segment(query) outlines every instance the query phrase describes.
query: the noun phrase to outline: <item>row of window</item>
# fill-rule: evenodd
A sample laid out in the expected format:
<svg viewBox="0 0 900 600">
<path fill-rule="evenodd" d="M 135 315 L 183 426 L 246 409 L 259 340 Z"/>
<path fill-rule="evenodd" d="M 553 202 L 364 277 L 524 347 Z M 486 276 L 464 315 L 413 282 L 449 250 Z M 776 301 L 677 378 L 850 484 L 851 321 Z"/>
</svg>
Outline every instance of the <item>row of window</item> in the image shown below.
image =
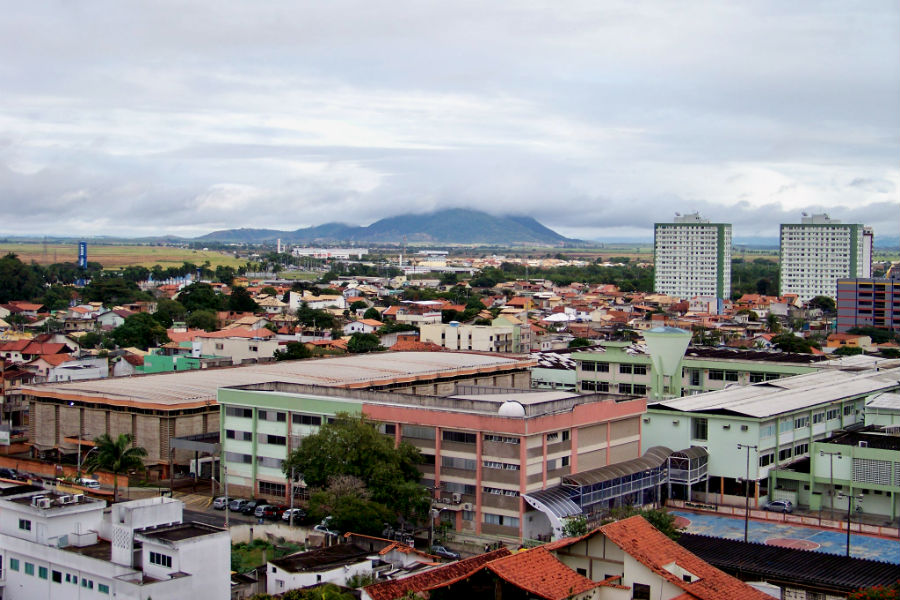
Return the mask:
<svg viewBox="0 0 900 600">
<path fill-rule="evenodd" d="M 225 452 L 225 460 L 229 463 L 252 464 L 253 460 L 253 456 L 249 454 L 230 452 Z M 262 467 L 281 469 L 284 459 L 261 456 L 257 456 L 257 464 Z"/>
<path fill-rule="evenodd" d="M 172 557 L 168 555 L 156 552 L 151 551 L 149 554 L 149 563 L 167 568 L 172 568 Z"/>
<path fill-rule="evenodd" d="M 55 570 L 51 570 L 44 566 L 37 566 L 37 577 L 45 580 L 49 579 L 56 583 L 61 583 L 65 582 L 77 586 L 79 583 L 79 576 L 72 573 Z M 35 564 L 27 561 L 21 564 L 18 558 L 9 558 L 9 570 L 17 572 L 22 571 L 25 575 L 32 576 L 36 574 Z M 81 578 L 81 586 L 86 589 L 93 590 L 95 582 L 91 579 Z M 109 585 L 102 583 L 97 583 L 97 592 L 104 594 L 109 594 Z"/>
<path fill-rule="evenodd" d="M 317 415 L 297 414 L 291 414 L 292 424 L 320 426 L 322 423 L 322 417 Z M 257 414 L 259 420 L 274 422 L 286 422 L 287 417 L 287 413 L 281 411 L 263 410 L 259 410 Z M 252 418 L 253 414 L 253 409 L 249 408 L 230 406 L 225 406 L 225 412 L 226 416 L 240 418 Z"/>
<path fill-rule="evenodd" d="M 483 513 L 483 523 L 517 528 L 519 527 L 520 520 L 518 517 L 514 517 L 489 513 Z"/>
</svg>

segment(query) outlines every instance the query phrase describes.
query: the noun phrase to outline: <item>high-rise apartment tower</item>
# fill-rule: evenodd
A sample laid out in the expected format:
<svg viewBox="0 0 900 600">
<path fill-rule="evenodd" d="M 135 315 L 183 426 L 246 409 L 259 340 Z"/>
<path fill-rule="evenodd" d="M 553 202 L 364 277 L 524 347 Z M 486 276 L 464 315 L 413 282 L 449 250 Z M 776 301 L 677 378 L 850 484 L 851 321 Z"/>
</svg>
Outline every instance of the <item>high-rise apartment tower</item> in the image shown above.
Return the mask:
<svg viewBox="0 0 900 600">
<path fill-rule="evenodd" d="M 655 223 L 654 241 L 655 273 L 654 288 L 656 292 L 685 299 L 701 296 L 707 296 L 725 299 L 731 295 L 731 250 L 732 228 L 730 224 L 712 223 L 700 217 L 699 212 L 681 216 L 677 214 L 673 223 Z"/>
</svg>

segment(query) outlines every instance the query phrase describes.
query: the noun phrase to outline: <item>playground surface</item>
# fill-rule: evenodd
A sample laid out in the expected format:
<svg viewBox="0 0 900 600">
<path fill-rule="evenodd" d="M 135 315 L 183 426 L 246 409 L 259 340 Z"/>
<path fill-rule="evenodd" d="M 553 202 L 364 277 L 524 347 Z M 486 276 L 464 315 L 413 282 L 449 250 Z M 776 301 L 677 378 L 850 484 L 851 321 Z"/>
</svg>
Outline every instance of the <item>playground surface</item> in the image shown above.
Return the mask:
<svg viewBox="0 0 900 600">
<path fill-rule="evenodd" d="M 847 532 L 793 524 L 759 521 L 749 520 L 748 541 L 840 555 L 846 555 Z M 721 538 L 742 540 L 744 535 L 744 519 L 735 517 L 682 510 L 669 511 L 675 515 L 679 526 L 686 525 L 684 530 L 689 533 Z M 858 534 L 852 534 L 850 541 L 851 557 L 868 559 L 900 564 L 900 539 Z"/>
</svg>

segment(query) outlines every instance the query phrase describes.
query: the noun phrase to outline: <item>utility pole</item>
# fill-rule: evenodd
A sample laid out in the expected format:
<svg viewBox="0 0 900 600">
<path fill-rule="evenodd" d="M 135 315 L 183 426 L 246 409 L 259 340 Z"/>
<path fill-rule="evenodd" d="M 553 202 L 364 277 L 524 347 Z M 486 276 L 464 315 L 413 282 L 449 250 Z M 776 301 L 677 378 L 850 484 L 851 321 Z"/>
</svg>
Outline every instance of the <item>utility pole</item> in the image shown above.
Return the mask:
<svg viewBox="0 0 900 600">
<path fill-rule="evenodd" d="M 224 487 L 225 503 L 225 528 L 228 529 L 229 527 L 229 517 L 230 507 L 229 509 L 230 499 L 228 493 L 227 465 L 223 464 L 222 467 L 222 474 Z"/>
<path fill-rule="evenodd" d="M 291 466 L 291 471 L 289 485 L 290 506 L 289 513 L 289 526 L 292 527 L 293 526 L 294 512 L 294 487 L 295 467 Z"/>
<path fill-rule="evenodd" d="M 831 520 L 834 520 L 834 500 L 835 490 L 833 474 L 833 460 L 836 455 L 840 459 L 842 456 L 841 452 L 829 452 L 821 450 L 819 451 L 820 457 L 829 456 L 830 462 L 830 488 L 829 492 L 830 502 L 830 516 Z"/>
<path fill-rule="evenodd" d="M 847 525 L 846 548 L 846 556 L 850 558 L 851 521 L 851 517 L 854 500 L 859 501 L 863 500 L 863 494 L 853 495 L 840 493 L 837 497 L 842 498 L 846 498 L 848 503 L 847 512 Z M 859 505 L 857 503 L 857 509 L 859 509 Z"/>
<path fill-rule="evenodd" d="M 748 542 L 749 518 L 749 472 L 750 450 L 757 450 L 759 446 L 739 443 L 737 445 L 738 450 L 746 449 L 746 465 L 745 488 L 745 516 L 744 539 L 744 543 Z"/>
</svg>

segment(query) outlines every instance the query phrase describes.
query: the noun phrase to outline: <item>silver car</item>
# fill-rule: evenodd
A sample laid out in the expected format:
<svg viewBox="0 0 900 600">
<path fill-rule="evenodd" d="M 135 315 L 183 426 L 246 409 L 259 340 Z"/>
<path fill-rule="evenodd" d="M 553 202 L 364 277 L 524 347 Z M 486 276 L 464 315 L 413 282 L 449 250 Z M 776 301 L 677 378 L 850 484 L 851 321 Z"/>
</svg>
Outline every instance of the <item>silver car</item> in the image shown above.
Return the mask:
<svg viewBox="0 0 900 600">
<path fill-rule="evenodd" d="M 794 509 L 792 502 L 789 500 L 772 500 L 767 502 L 766 502 L 763 508 L 768 511 L 786 513 L 792 513 Z"/>
</svg>

